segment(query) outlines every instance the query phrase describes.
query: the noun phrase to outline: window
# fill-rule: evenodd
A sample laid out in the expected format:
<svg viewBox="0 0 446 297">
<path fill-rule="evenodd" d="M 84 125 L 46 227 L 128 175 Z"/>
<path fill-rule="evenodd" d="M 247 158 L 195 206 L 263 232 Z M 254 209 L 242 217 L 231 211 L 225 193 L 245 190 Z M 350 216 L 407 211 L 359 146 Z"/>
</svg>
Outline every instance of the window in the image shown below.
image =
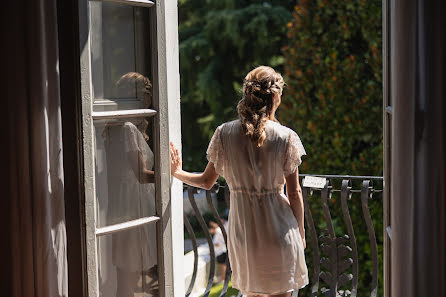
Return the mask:
<svg viewBox="0 0 446 297">
<path fill-rule="evenodd" d="M 166 84 L 160 84 L 160 77 L 166 77 L 168 67 L 165 60 L 158 61 L 159 51 L 166 51 L 166 46 L 158 41 L 157 27 L 165 18 L 157 19 L 164 7 L 155 5 L 150 0 L 92 1 L 86 0 L 79 5 L 81 49 L 81 74 L 83 149 L 85 192 L 86 249 L 88 281 L 88 296 L 169 296 L 173 295 L 172 240 L 169 159 L 169 125 L 167 107 L 168 97 Z"/>
<path fill-rule="evenodd" d="M 126 80 L 121 77 L 127 73 L 137 73 L 152 81 L 152 54 L 151 37 L 152 37 L 150 8 L 132 6 L 110 2 L 90 1 L 91 66 L 92 82 L 95 111 L 105 110 L 142 108 L 147 107 L 144 101 L 145 89 L 144 82 L 140 79 Z"/>
</svg>

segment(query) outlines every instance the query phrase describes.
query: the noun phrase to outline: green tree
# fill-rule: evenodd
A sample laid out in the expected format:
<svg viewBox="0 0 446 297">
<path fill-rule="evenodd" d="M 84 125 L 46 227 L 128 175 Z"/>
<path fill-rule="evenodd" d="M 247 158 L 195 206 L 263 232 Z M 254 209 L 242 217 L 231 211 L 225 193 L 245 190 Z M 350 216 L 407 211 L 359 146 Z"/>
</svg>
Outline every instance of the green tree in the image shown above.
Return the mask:
<svg viewBox="0 0 446 297">
<path fill-rule="evenodd" d="M 301 138 L 307 153 L 299 172 L 315 174 L 382 175 L 382 122 L 381 5 L 381 1 L 351 0 L 340 1 L 318 0 L 301 0 L 294 8 L 292 21 L 287 24 L 289 44 L 283 48 L 285 60 L 285 79 L 288 85 L 283 96 L 279 116 L 281 122 L 297 131 Z M 349 203 L 350 212 L 354 226 L 359 254 L 359 275 L 358 296 L 370 295 L 370 287 L 372 264 L 369 241 L 362 213 L 359 193 L 355 193 Z M 382 296 L 382 195 L 378 194 L 370 203 L 370 210 L 374 223 L 380 257 L 380 275 L 378 296 Z M 332 197 L 330 207 L 337 235 L 345 234 L 346 230 L 343 224 L 338 191 Z M 320 199 L 309 199 L 311 210 L 316 219 L 316 224 L 320 230 L 326 227 L 321 211 Z M 311 249 L 306 251 L 307 263 L 312 271 Z M 310 288 L 306 287 L 300 291 L 300 296 L 311 296 Z M 362 185 L 356 184 L 353 188 L 358 189 Z"/>
<path fill-rule="evenodd" d="M 292 21 L 287 24 L 289 43 L 283 50 L 285 58 L 285 75 L 288 88 L 283 97 L 279 118 L 282 123 L 295 129 L 302 139 L 308 155 L 302 165 L 302 170 L 310 174 L 382 175 L 382 99 L 381 18 L 381 1 L 350 0 L 342 1 L 319 0 L 315 1 L 302 0 L 295 6 Z"/>
<path fill-rule="evenodd" d="M 217 126 L 222 123 L 236 118 L 236 105 L 241 96 L 241 84 L 245 75 L 256 66 L 266 64 L 281 70 L 284 62 L 281 49 L 287 42 L 286 34 L 287 30 L 286 24 L 291 21 L 292 11 L 295 4 L 295 0 L 244 0 L 240 1 L 232 0 L 179 0 L 179 24 L 181 92 L 182 126 L 184 166 L 187 170 L 202 171 L 206 163 L 205 154 L 209 139 Z"/>
</svg>

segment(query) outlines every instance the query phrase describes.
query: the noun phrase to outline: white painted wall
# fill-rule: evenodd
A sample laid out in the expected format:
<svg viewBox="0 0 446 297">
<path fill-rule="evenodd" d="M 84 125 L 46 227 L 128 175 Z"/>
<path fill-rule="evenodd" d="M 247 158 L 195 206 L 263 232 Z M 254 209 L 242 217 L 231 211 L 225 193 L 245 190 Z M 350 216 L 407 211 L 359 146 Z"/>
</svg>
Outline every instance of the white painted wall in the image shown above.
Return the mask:
<svg viewBox="0 0 446 297">
<path fill-rule="evenodd" d="M 180 102 L 180 87 L 179 64 L 178 27 L 178 21 L 177 0 L 164 0 L 165 22 L 166 53 L 167 75 L 167 86 L 169 129 L 169 138 L 181 152 L 181 125 Z M 174 296 L 181 297 L 185 296 L 184 277 L 184 272 L 183 268 L 184 262 L 184 244 L 183 205 L 183 188 L 182 184 L 179 180 L 172 178 L 171 190 L 172 230 L 172 241 Z"/>
</svg>

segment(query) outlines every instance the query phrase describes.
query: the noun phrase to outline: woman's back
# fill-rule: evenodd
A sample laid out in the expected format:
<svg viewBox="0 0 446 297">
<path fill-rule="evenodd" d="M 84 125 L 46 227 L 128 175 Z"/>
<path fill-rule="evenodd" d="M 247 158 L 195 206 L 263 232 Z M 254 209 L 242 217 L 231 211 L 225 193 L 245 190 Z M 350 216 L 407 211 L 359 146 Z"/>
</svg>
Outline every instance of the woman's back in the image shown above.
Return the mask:
<svg viewBox="0 0 446 297">
<path fill-rule="evenodd" d="M 215 160 L 214 164 L 218 173 L 225 177 L 230 188 L 231 192 L 238 191 L 247 192 L 281 192 L 285 181 L 284 176 L 293 164 L 289 164 L 287 155 L 294 152 L 289 147 L 290 141 L 298 141 L 297 150 L 298 156 L 305 154 L 305 151 L 296 133 L 290 129 L 273 121 L 268 121 L 265 127 L 266 139 L 261 147 L 257 147 L 256 143 L 253 142 L 243 133 L 239 119 L 226 123 L 218 127 L 210 145 L 207 154 L 216 156 L 220 154 L 220 160 Z M 298 166 L 302 160 L 294 155 L 296 161 Z M 221 152 L 213 152 L 214 149 L 221 150 Z"/>
<path fill-rule="evenodd" d="M 301 156 L 306 153 L 297 134 L 290 129 L 272 121 L 268 121 L 265 126 L 266 138 L 260 148 L 244 134 L 239 119 L 221 125 L 216 130 L 207 151 L 209 161 L 213 163 L 217 173 L 225 177 L 230 188 L 231 209 L 229 214 L 228 245 L 229 258 L 234 272 L 232 279 L 233 286 L 240 289 L 244 295 L 267 294 L 277 294 L 287 292 L 291 289 L 298 289 L 309 283 L 303 250 L 303 244 L 298 229 L 298 224 L 290 207 L 289 201 L 283 193 L 284 177 L 293 172 L 301 162 Z"/>
</svg>

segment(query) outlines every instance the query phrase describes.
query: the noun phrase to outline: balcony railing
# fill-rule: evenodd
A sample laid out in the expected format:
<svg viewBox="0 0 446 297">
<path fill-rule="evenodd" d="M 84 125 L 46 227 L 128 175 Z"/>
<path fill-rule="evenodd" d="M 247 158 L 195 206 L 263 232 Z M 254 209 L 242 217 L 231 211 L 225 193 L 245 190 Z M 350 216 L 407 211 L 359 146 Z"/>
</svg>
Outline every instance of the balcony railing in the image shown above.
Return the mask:
<svg viewBox="0 0 446 297">
<path fill-rule="evenodd" d="M 300 174 L 304 203 L 305 213 L 307 244 L 305 252 L 309 269 L 310 284 L 303 290 L 306 296 L 324 296 L 328 297 L 349 296 L 368 296 L 375 297 L 378 293 L 378 279 L 380 278 L 379 261 L 383 254 L 378 252 L 377 233 L 381 243 L 383 234 L 382 221 L 382 196 L 383 178 L 375 176 L 321 175 Z M 208 227 L 195 201 L 195 195 L 202 190 L 192 187 L 186 187 L 191 206 L 209 246 L 210 264 L 206 287 L 202 293 L 204 297 L 208 296 L 212 287 L 216 269 L 214 248 Z M 216 184 L 212 189 L 205 192 L 207 201 L 210 211 L 219 225 L 226 241 L 226 232 L 220 220 L 220 215 L 211 198 L 213 193 L 224 190 L 224 199 L 228 209 L 230 205 L 230 194 L 227 184 L 220 185 Z M 195 284 L 198 260 L 197 239 L 187 216 L 184 215 L 184 224 L 191 239 L 194 253 L 194 269 L 190 284 L 186 289 L 186 297 L 190 295 Z M 305 186 L 301 180 L 308 176 L 324 178 L 322 187 Z M 220 296 L 225 296 L 227 291 L 231 272 L 227 260 L 225 281 Z M 372 214 L 369 205 L 369 201 L 373 201 L 374 205 Z M 381 228 L 375 232 L 373 221 Z M 299 292 L 293 292 L 293 297 L 297 296 Z M 358 279 L 361 275 L 364 279 Z"/>
</svg>

